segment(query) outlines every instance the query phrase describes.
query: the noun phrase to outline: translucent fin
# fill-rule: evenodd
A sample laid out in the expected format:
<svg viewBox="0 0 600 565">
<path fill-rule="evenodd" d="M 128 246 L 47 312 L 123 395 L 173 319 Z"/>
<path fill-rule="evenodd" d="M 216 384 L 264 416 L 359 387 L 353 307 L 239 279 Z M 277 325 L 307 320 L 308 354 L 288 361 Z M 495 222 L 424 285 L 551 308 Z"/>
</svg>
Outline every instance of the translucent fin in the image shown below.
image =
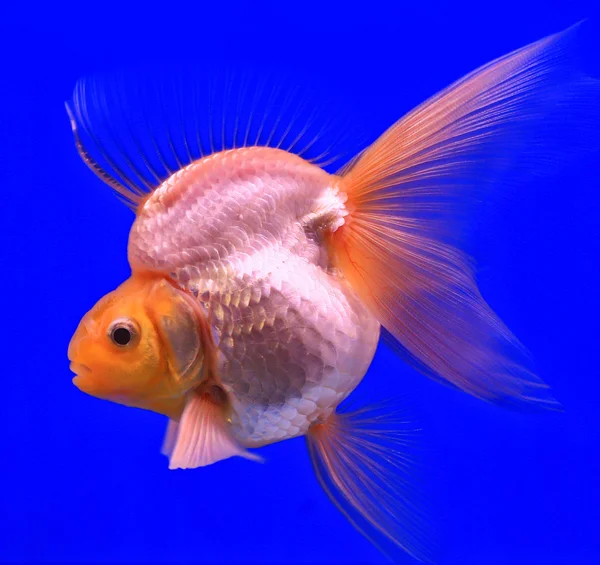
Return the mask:
<svg viewBox="0 0 600 565">
<path fill-rule="evenodd" d="M 161 453 L 166 456 L 170 458 L 173 452 L 177 440 L 179 424 L 175 421 L 170 419 L 168 423 L 167 428 L 161 449 Z"/>
<path fill-rule="evenodd" d="M 392 126 L 347 169 L 339 185 L 347 192 L 350 214 L 345 225 L 331 236 L 333 259 L 382 324 L 391 333 L 417 365 L 428 367 L 429 372 L 480 398 L 524 406 L 559 407 L 546 386 L 534 373 L 528 353 L 487 305 L 477 288 L 473 266 L 466 254 L 458 248 L 470 206 L 498 181 L 514 185 L 520 179 L 543 171 L 578 150 L 597 148 L 600 140 L 600 82 L 581 71 L 577 55 L 579 25 L 517 51 L 479 69 L 432 98 Z"/>
<path fill-rule="evenodd" d="M 262 458 L 247 451 L 235 441 L 231 433 L 230 427 L 224 416 L 222 407 L 214 402 L 208 395 L 202 395 L 192 394 L 187 402 L 179 424 L 168 427 L 162 452 L 170 455 L 169 469 L 184 469 L 205 466 L 235 456 L 239 456 L 261 462 Z"/>
<path fill-rule="evenodd" d="M 139 195 L 119 182 L 118 180 L 106 172 L 99 163 L 94 160 L 87 151 L 81 141 L 78 124 L 68 103 L 65 103 L 66 110 L 69 118 L 77 149 L 80 156 L 86 165 L 104 182 L 114 189 L 118 194 L 130 208 L 135 209 L 140 201 Z"/>
<path fill-rule="evenodd" d="M 430 520 L 424 496 L 419 487 L 421 462 L 415 455 L 419 431 L 401 412 L 392 410 L 389 403 L 345 414 L 335 413 L 326 422 L 312 426 L 306 437 L 311 459 L 317 478 L 332 501 L 355 527 L 388 557 L 393 558 L 399 550 L 405 551 L 415 558 L 424 561 L 430 561 L 435 553 L 431 540 Z"/>
<path fill-rule="evenodd" d="M 332 99 L 325 89 L 309 86 L 310 82 L 299 73 L 295 77 L 268 69 L 192 67 L 175 66 L 171 68 L 141 70 L 81 79 L 76 86 L 69 112 L 79 151 L 85 162 L 108 184 L 135 207 L 150 192 L 175 172 L 196 160 L 215 152 L 247 146 L 269 146 L 287 150 L 321 166 L 333 166 L 332 171 L 360 146 L 356 135 L 352 141 L 353 127 L 341 101 Z"/>
</svg>

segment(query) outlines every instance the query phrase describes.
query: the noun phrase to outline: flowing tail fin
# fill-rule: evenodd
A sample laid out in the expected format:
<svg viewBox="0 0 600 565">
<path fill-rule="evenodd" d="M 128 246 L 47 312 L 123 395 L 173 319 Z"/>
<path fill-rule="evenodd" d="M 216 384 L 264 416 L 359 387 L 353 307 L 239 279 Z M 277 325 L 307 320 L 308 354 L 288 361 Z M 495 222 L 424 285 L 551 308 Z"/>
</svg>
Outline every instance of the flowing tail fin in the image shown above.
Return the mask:
<svg viewBox="0 0 600 565">
<path fill-rule="evenodd" d="M 491 401 L 559 408 L 545 384 L 535 375 L 527 352 L 483 299 L 476 284 L 473 267 L 467 255 L 459 249 L 466 209 L 480 196 L 479 190 L 491 187 L 503 174 L 510 181 L 545 169 L 576 149 L 586 149 L 597 140 L 600 117 L 600 82 L 585 75 L 576 65 L 579 25 L 528 46 L 484 66 L 438 94 L 396 123 L 340 173 L 340 189 L 348 195 L 346 223 L 331 235 L 330 250 L 335 263 L 381 323 L 414 361 L 428 372 L 476 396 Z"/>
</svg>

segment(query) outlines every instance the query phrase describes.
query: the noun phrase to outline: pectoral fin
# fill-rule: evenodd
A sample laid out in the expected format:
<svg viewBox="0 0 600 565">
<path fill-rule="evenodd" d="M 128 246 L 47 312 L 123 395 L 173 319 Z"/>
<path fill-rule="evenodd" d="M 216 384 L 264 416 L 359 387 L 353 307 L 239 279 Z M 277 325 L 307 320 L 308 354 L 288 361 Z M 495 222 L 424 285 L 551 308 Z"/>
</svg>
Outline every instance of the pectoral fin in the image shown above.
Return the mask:
<svg viewBox="0 0 600 565">
<path fill-rule="evenodd" d="M 222 406 L 214 402 L 209 395 L 191 394 L 188 400 L 179 423 L 170 421 L 163 446 L 163 453 L 170 458 L 169 469 L 184 469 L 202 467 L 233 456 L 239 456 L 254 460 L 261 461 L 260 457 L 249 452 L 234 439 L 230 426 L 224 415 Z"/>
<path fill-rule="evenodd" d="M 173 452 L 177 439 L 178 434 L 179 426 L 178 422 L 170 419 L 167 428 L 161 449 L 161 453 L 169 458 Z"/>
</svg>

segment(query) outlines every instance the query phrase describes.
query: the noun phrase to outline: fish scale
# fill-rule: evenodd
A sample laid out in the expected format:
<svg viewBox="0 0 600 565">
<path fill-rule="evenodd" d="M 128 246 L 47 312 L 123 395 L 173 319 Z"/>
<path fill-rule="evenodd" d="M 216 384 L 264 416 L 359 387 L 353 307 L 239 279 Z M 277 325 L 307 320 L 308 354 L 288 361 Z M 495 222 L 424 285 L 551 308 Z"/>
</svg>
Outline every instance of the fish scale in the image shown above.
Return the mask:
<svg viewBox="0 0 600 565">
<path fill-rule="evenodd" d="M 336 178 L 294 155 L 270 148 L 245 148 L 208 156 L 175 174 L 148 198 L 133 225 L 129 250 L 130 260 L 158 270 L 168 264 L 171 275 L 191 289 L 206 308 L 218 348 L 218 374 L 234 405 L 231 421 L 235 438 L 246 446 L 255 447 L 306 433 L 312 422 L 326 418 L 361 381 L 374 355 L 379 335 L 379 324 L 338 272 L 332 269 L 322 235 L 323 229 L 335 229 L 346 214 L 342 198 L 337 197 Z"/>
</svg>

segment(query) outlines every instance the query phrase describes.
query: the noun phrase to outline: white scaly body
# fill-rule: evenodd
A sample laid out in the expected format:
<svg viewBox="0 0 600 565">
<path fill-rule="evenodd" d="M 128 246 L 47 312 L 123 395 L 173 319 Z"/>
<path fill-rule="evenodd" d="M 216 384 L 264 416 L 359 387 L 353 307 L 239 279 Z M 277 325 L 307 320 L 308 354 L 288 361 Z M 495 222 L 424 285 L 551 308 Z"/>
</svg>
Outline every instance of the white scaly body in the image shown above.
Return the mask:
<svg viewBox="0 0 600 565">
<path fill-rule="evenodd" d="M 360 382 L 373 358 L 379 337 L 379 324 L 338 272 L 331 267 L 323 235 L 343 224 L 346 213 L 343 196 L 336 189 L 337 178 L 294 155 L 271 148 L 246 148 L 216 154 L 191 164 L 165 182 L 145 202 L 131 233 L 129 253 L 132 266 L 141 263 L 156 270 L 168 265 L 171 276 L 189 288 L 205 306 L 219 352 L 218 375 L 233 404 L 232 426 L 235 438 L 247 447 L 254 447 L 301 435 L 317 420 L 325 420 L 339 404 Z"/>
</svg>

